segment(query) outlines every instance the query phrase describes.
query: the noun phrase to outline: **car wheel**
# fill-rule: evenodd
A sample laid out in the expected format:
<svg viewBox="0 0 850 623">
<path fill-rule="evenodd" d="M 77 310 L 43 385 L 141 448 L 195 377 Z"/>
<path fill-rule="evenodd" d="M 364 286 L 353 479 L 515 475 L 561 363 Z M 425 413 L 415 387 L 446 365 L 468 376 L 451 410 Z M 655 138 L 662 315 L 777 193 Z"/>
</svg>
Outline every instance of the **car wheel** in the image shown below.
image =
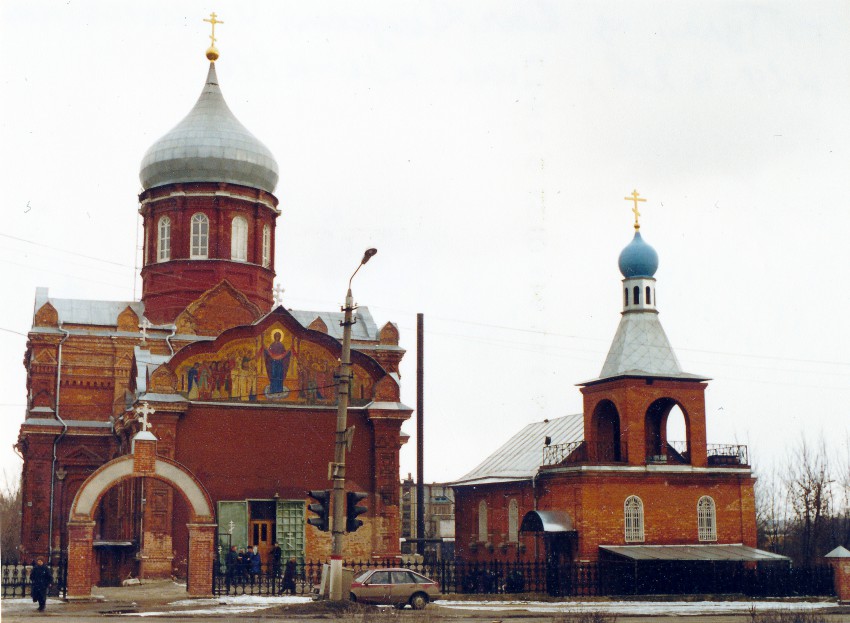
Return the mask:
<svg viewBox="0 0 850 623">
<path fill-rule="evenodd" d="M 415 610 L 419 610 L 424 609 L 428 602 L 428 596 L 424 593 L 418 592 L 411 596 L 410 603 L 411 607 Z"/>
<path fill-rule="evenodd" d="M 357 602 L 357 598 L 355 594 L 351 593 L 349 598 L 351 602 Z"/>
</svg>

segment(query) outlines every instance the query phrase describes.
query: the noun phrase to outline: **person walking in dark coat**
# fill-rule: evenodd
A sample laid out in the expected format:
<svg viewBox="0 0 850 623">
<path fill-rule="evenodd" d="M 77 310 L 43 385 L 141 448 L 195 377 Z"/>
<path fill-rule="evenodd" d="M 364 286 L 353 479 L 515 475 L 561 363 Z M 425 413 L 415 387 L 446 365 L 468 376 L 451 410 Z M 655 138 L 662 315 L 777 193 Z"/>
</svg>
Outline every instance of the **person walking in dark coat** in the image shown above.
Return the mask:
<svg viewBox="0 0 850 623">
<path fill-rule="evenodd" d="M 49 568 L 45 566 L 43 558 L 38 558 L 31 572 L 30 577 L 33 603 L 37 601 L 39 605 L 38 611 L 44 611 L 46 603 L 48 589 L 53 583 L 53 578 Z"/>
<path fill-rule="evenodd" d="M 295 578 L 296 572 L 296 559 L 293 557 L 286 562 L 282 585 L 282 592 L 285 593 L 289 590 L 293 596 L 296 594 Z"/>
</svg>

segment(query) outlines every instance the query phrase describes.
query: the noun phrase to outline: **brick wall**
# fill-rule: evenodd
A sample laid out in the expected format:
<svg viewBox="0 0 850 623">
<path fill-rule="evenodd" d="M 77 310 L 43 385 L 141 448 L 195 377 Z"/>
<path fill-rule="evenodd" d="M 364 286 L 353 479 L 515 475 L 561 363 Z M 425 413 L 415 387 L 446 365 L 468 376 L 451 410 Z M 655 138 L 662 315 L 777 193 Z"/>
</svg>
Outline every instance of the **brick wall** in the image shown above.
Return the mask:
<svg viewBox="0 0 850 623">
<path fill-rule="evenodd" d="M 645 545 L 698 544 L 697 503 L 701 496 L 708 495 L 714 499 L 716 509 L 717 543 L 739 543 L 756 547 L 753 479 L 748 473 L 732 474 L 701 472 L 630 472 L 626 469 L 589 472 L 578 471 L 546 475 L 537 480 L 537 510 L 562 510 L 569 514 L 577 531 L 575 558 L 579 560 L 597 560 L 599 545 L 624 545 L 624 502 L 631 494 L 640 497 L 644 506 Z M 531 482 L 456 488 L 456 546 L 459 556 L 466 559 L 528 559 L 534 557 L 535 540 L 532 536 L 521 537 L 520 541 L 525 547 L 501 549 L 502 537 L 508 530 L 508 506 L 511 499 L 518 499 L 520 521 L 527 512 L 535 509 Z M 483 542 L 478 535 L 478 508 L 483 499 L 488 505 L 488 540 Z"/>
</svg>

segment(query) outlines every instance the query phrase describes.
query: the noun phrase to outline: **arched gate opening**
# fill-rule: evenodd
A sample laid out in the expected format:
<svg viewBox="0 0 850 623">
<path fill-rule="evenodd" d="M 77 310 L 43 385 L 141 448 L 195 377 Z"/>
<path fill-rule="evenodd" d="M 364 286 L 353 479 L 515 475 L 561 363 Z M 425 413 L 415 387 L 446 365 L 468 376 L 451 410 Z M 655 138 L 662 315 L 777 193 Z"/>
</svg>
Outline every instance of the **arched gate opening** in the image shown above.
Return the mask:
<svg viewBox="0 0 850 623">
<path fill-rule="evenodd" d="M 212 596 L 212 571 L 215 558 L 216 526 L 212 501 L 200 481 L 183 465 L 156 455 L 156 437 L 146 429 L 134 435 L 131 454 L 117 458 L 105 464 L 89 476 L 79 489 L 72 504 L 68 528 L 68 563 L 67 594 L 69 599 L 91 597 L 94 530 L 95 526 L 94 514 L 103 495 L 114 486 L 125 480 L 135 478 L 152 478 L 167 483 L 183 496 L 190 511 L 190 520 L 187 524 L 189 535 L 189 565 L 187 577 L 187 592 L 194 596 Z"/>
</svg>

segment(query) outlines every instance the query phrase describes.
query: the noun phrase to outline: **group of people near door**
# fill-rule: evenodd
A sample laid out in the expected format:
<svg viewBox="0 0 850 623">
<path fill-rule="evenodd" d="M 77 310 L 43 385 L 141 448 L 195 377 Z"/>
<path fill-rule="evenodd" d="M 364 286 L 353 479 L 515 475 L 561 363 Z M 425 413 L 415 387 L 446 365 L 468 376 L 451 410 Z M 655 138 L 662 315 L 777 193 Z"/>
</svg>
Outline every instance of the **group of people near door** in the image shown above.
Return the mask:
<svg viewBox="0 0 850 623">
<path fill-rule="evenodd" d="M 226 568 L 227 589 L 229 593 L 231 584 L 243 583 L 247 581 L 254 583 L 262 572 L 262 559 L 257 546 L 237 549 L 237 546 L 233 545 L 227 554 L 225 562 Z M 295 579 L 297 567 L 296 559 L 292 557 L 282 566 L 282 551 L 278 543 L 274 542 L 269 554 L 270 566 L 268 570 L 273 578 L 280 578 L 282 573 L 280 592 L 285 594 L 288 590 L 292 595 L 296 593 Z"/>
</svg>

